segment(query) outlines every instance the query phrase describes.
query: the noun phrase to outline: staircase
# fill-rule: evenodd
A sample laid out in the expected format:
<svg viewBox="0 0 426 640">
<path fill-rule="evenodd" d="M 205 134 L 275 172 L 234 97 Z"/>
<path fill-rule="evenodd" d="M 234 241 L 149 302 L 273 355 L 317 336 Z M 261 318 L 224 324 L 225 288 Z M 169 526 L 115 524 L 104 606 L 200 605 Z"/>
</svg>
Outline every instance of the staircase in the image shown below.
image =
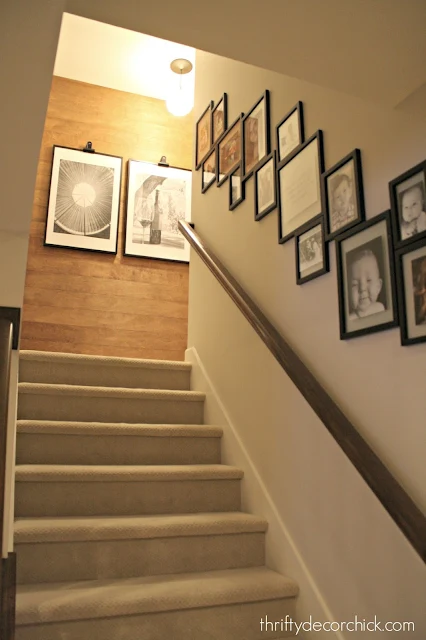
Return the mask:
<svg viewBox="0 0 426 640">
<path fill-rule="evenodd" d="M 15 548 L 18 562 L 17 619 L 16 640 L 258 640 L 289 637 L 281 630 L 260 631 L 260 618 L 278 621 L 294 614 L 296 583 L 264 567 L 266 522 L 261 518 L 240 511 L 240 487 L 243 471 L 220 463 L 221 428 L 203 425 L 204 394 L 190 391 L 190 364 L 26 351 L 20 354 L 20 374 L 17 439 Z"/>
</svg>

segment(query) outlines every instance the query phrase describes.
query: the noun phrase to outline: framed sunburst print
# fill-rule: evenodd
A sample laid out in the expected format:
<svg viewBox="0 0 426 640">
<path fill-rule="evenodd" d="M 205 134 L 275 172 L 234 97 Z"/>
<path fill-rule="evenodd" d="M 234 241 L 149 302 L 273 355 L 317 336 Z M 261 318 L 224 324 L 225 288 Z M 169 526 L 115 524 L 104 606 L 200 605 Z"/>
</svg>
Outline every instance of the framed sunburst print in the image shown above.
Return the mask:
<svg viewBox="0 0 426 640">
<path fill-rule="evenodd" d="M 46 228 L 45 245 L 56 246 L 112 253 L 117 253 L 117 243 L 122 161 L 121 157 L 97 153 L 88 153 L 81 150 L 54 145 L 53 150 L 53 157 Z"/>
</svg>

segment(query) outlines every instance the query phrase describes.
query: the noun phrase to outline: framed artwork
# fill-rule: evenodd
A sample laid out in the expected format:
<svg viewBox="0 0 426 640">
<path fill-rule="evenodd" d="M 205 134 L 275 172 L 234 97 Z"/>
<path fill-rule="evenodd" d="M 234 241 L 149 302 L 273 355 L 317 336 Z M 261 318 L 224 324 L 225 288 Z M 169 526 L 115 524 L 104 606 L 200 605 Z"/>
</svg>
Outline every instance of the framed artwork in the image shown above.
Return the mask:
<svg viewBox="0 0 426 640">
<path fill-rule="evenodd" d="M 242 179 L 241 174 L 241 167 L 239 166 L 229 175 L 229 210 L 233 210 L 244 200 L 245 196 L 245 185 Z"/>
<path fill-rule="evenodd" d="M 296 149 L 278 165 L 277 174 L 279 242 L 283 243 L 295 236 L 295 232 L 322 213 L 321 182 L 321 174 L 324 168 L 323 140 L 322 131 L 318 129 L 309 139 Z"/>
<path fill-rule="evenodd" d="M 411 345 L 426 341 L 426 239 L 410 244 L 396 251 L 397 275 L 399 313 L 401 332 L 401 345 Z"/>
<path fill-rule="evenodd" d="M 226 130 L 227 128 L 227 95 L 225 92 L 222 97 L 214 108 L 212 114 L 212 118 L 213 136 L 212 141 L 214 145 Z"/>
<path fill-rule="evenodd" d="M 217 186 L 221 186 L 227 178 L 241 163 L 242 135 L 242 120 L 243 114 L 241 114 L 221 137 L 218 142 L 218 177 Z"/>
<path fill-rule="evenodd" d="M 426 160 L 425 160 L 390 182 L 389 185 L 393 228 L 395 244 L 398 248 L 426 237 Z"/>
<path fill-rule="evenodd" d="M 212 184 L 216 181 L 217 171 L 217 149 L 215 146 L 212 151 L 202 164 L 202 193 L 205 193 Z"/>
<path fill-rule="evenodd" d="M 365 220 L 365 211 L 361 159 L 360 149 L 355 149 L 322 175 L 322 188 L 324 203 L 323 207 L 326 219 L 326 237 L 327 241 L 334 239 L 337 235 Z"/>
<path fill-rule="evenodd" d="M 277 126 L 276 129 L 277 159 L 279 163 L 285 158 L 298 146 L 304 142 L 304 131 L 303 108 L 303 103 L 299 101 L 293 109 L 287 113 Z"/>
<path fill-rule="evenodd" d="M 270 139 L 270 104 L 269 91 L 267 90 L 251 109 L 243 118 L 243 179 L 246 180 L 251 176 L 255 167 L 260 163 L 263 158 L 269 154 L 271 150 Z"/>
<path fill-rule="evenodd" d="M 196 150 L 195 163 L 197 171 L 201 167 L 202 163 L 210 151 L 212 144 L 212 112 L 214 103 L 211 101 L 196 123 Z"/>
<path fill-rule="evenodd" d="M 185 262 L 189 262 L 189 245 L 179 230 L 178 225 L 179 220 L 191 220 L 191 199 L 192 171 L 184 169 L 169 167 L 133 160 L 128 160 L 128 169 L 125 251 L 123 255 L 144 257 Z"/>
<path fill-rule="evenodd" d="M 117 241 L 121 180 L 122 158 L 105 154 L 84 152 L 80 150 L 54 145 L 45 239 L 45 245 L 97 251 L 117 254 Z"/>
<path fill-rule="evenodd" d="M 323 216 L 319 216 L 316 220 L 309 222 L 307 226 L 298 231 L 295 237 L 296 269 L 296 283 L 299 285 L 303 284 L 324 274 L 329 271 L 329 266 L 328 245 L 325 240 L 325 233 Z"/>
<path fill-rule="evenodd" d="M 276 154 L 273 150 L 261 163 L 254 171 L 254 190 L 255 212 L 255 220 L 257 221 L 262 219 L 269 213 L 276 208 L 277 204 L 276 185 Z"/>
<path fill-rule="evenodd" d="M 336 237 L 336 259 L 338 270 L 338 285 L 340 328 L 340 339 L 346 339 L 394 327 L 398 324 L 397 304 L 395 292 L 395 271 L 390 216 L 391 212 L 387 211 Z"/>
</svg>

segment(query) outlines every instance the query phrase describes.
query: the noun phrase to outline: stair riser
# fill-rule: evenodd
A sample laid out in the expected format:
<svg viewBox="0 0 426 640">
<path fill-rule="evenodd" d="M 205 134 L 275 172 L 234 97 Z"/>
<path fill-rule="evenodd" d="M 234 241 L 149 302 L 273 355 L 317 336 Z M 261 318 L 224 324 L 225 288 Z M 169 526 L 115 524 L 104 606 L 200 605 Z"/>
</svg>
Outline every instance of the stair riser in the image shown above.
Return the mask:
<svg viewBox="0 0 426 640">
<path fill-rule="evenodd" d="M 32 382 L 52 384 L 67 384 L 76 385 L 136 388 L 149 389 L 190 390 L 190 371 L 176 371 L 164 369 L 156 369 L 120 366 L 114 366 L 102 364 L 95 365 L 30 361 L 23 359 L 20 363 L 20 372 L 19 377 L 21 382 Z"/>
<path fill-rule="evenodd" d="M 19 544 L 15 546 L 18 556 L 18 584 L 104 579 L 117 579 L 153 575 L 251 567 L 264 565 L 264 533 L 247 533 L 243 534 L 196 536 L 165 538 L 78 542 Z"/>
<path fill-rule="evenodd" d="M 233 511 L 240 511 L 240 480 L 208 480 L 109 482 L 16 482 L 15 517 L 115 515 L 133 515 Z"/>
<path fill-rule="evenodd" d="M 124 397 L 102 397 L 31 393 L 20 393 L 18 405 L 18 419 L 41 420 L 59 420 L 87 422 L 106 422 L 160 424 L 203 424 L 204 401 L 194 401 L 134 398 Z"/>
<path fill-rule="evenodd" d="M 138 465 L 211 464 L 220 463 L 220 438 L 166 437 L 132 436 L 89 436 L 57 434 L 53 435 L 20 433 L 17 437 L 17 464 L 124 465 Z"/>
<path fill-rule="evenodd" d="M 271 620 L 281 621 L 288 615 L 295 620 L 294 598 L 269 601 L 175 611 L 71 622 L 65 622 L 17 627 L 15 640 L 94 640 L 102 639 L 115 640 L 207 640 L 234 640 L 238 639 L 251 640 L 279 639 L 290 636 L 282 631 L 260 631 L 260 620 L 266 616 Z"/>
</svg>

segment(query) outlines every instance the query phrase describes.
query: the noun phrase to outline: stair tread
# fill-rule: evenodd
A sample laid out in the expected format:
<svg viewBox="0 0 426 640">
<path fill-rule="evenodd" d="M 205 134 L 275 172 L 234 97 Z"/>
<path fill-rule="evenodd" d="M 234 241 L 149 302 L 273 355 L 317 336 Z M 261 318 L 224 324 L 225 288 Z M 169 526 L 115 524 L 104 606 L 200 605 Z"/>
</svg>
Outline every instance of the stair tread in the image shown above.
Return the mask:
<svg viewBox="0 0 426 640">
<path fill-rule="evenodd" d="M 107 482 L 121 481 L 125 482 L 134 481 L 156 481 L 213 480 L 242 479 L 243 471 L 235 467 L 219 464 L 187 465 L 52 465 L 29 464 L 16 466 L 16 482 L 76 482 L 80 481 Z"/>
<path fill-rule="evenodd" d="M 156 369 L 177 370 L 190 371 L 192 367 L 190 363 L 179 361 L 155 360 L 116 357 L 110 356 L 98 356 L 92 355 L 49 352 L 29 350 L 21 350 L 19 355 L 20 360 L 57 363 L 74 364 L 101 365 L 102 367 L 119 365 L 128 367 L 139 368 Z"/>
<path fill-rule="evenodd" d="M 265 601 L 295 597 L 299 589 L 294 581 L 264 567 L 254 568 L 211 571 L 197 573 L 154 576 L 127 579 L 27 585 L 18 586 L 16 619 L 17 625 L 33 624 L 59 621 L 110 617 L 176 610 Z"/>
<path fill-rule="evenodd" d="M 150 515 L 140 516 L 119 516 L 32 518 L 16 519 L 14 527 L 14 536 L 15 544 L 21 544 L 41 542 L 55 542 L 142 539 L 185 536 L 201 536 L 261 532 L 265 532 L 267 528 L 267 520 L 251 514 L 239 512 Z"/>
<path fill-rule="evenodd" d="M 138 398 L 148 400 L 177 401 L 175 400 L 190 402 L 200 402 L 205 400 L 205 393 L 201 392 L 184 390 L 143 389 L 119 387 L 85 386 L 81 385 L 56 384 L 24 382 L 18 383 L 18 390 L 20 394 L 34 394 L 62 396 L 84 396 L 99 397 Z"/>
<path fill-rule="evenodd" d="M 223 434 L 223 428 L 211 425 L 159 424 L 116 423 L 36 420 L 17 420 L 17 433 L 48 435 L 58 434 L 67 435 L 85 435 L 89 436 L 108 435 L 129 435 L 159 437 L 213 437 L 220 438 Z"/>
</svg>

